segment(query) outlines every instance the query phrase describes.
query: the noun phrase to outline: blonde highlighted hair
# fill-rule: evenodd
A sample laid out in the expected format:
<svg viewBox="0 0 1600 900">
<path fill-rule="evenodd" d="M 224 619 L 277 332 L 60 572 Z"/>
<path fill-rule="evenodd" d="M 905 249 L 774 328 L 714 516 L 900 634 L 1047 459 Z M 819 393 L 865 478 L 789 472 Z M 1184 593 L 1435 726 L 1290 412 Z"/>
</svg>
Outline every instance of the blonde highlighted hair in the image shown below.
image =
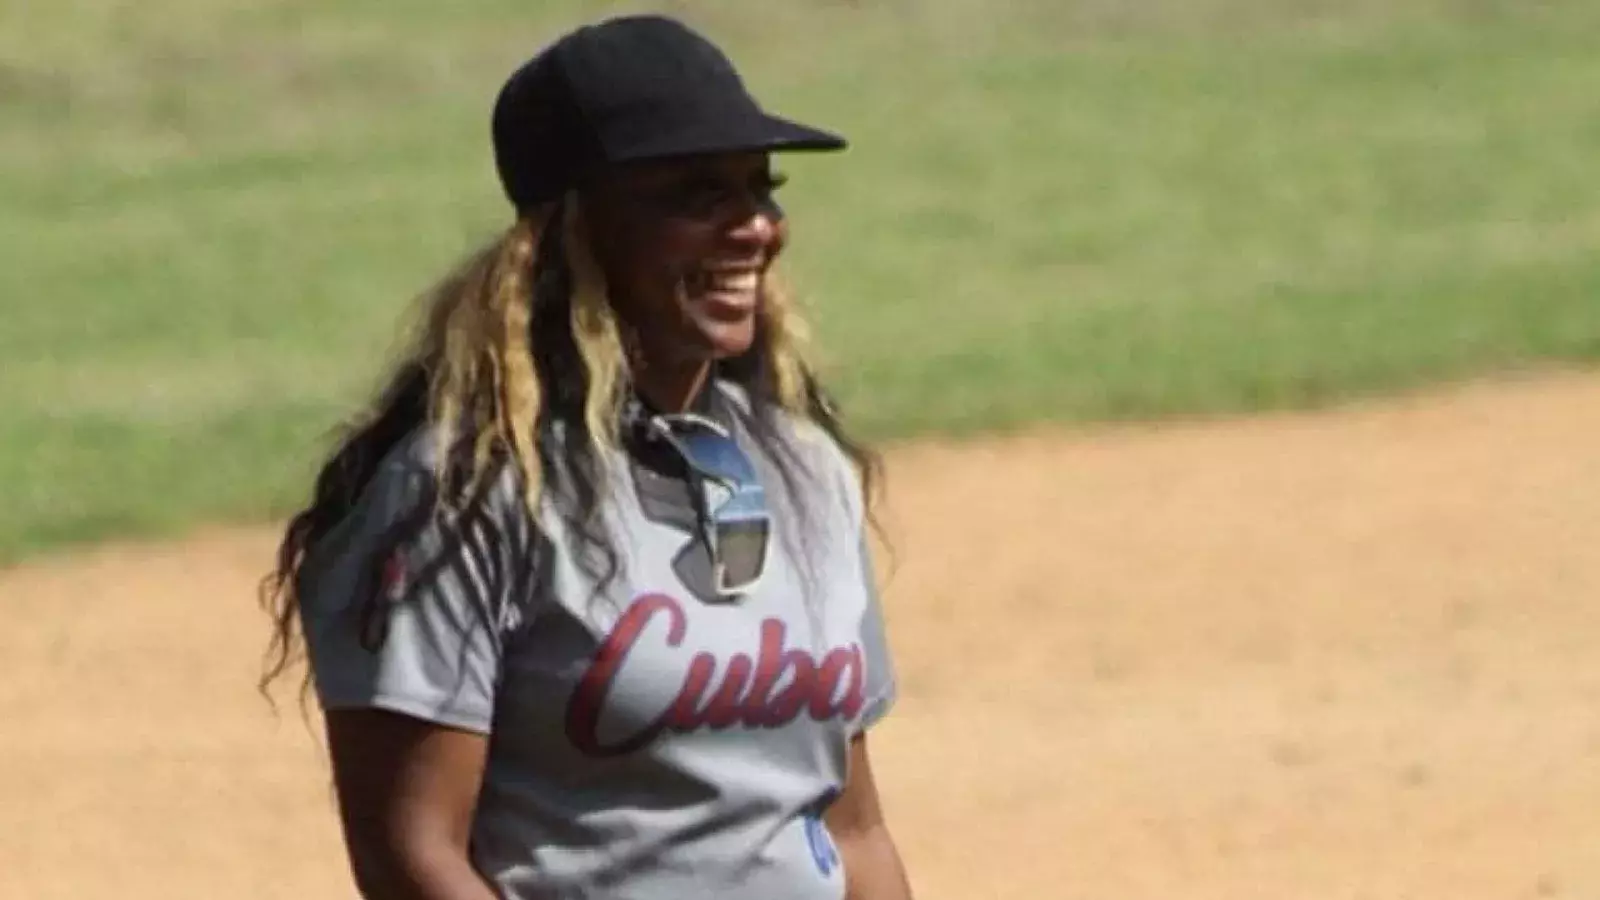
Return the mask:
<svg viewBox="0 0 1600 900">
<path fill-rule="evenodd" d="M 389 450 L 420 427 L 435 440 L 434 505 L 426 514 L 465 514 L 505 465 L 512 468 L 530 516 L 537 510 L 557 461 L 577 472 L 575 509 L 585 511 L 579 525 L 591 541 L 605 543 L 594 521 L 608 474 L 606 464 L 619 444 L 622 407 L 632 383 L 622 330 L 588 239 L 581 205 L 572 197 L 524 219 L 474 253 L 423 296 L 414 333 L 369 410 L 346 426 L 318 475 L 310 502 L 290 519 L 279 546 L 275 567 L 262 583 L 262 603 L 274 620 L 262 691 L 299 657 L 297 577 L 310 549 L 350 512 Z M 754 345 L 743 357 L 723 365 L 721 376 L 740 381 L 759 417 L 782 413 L 790 421 L 812 424 L 834 438 L 857 466 L 870 505 L 877 458 L 846 436 L 807 359 L 808 328 L 775 272 L 764 281 Z M 583 441 L 552 442 L 545 439 L 558 423 Z M 374 567 L 393 546 L 373 552 Z M 577 459 L 553 460 L 556 451 Z"/>
</svg>

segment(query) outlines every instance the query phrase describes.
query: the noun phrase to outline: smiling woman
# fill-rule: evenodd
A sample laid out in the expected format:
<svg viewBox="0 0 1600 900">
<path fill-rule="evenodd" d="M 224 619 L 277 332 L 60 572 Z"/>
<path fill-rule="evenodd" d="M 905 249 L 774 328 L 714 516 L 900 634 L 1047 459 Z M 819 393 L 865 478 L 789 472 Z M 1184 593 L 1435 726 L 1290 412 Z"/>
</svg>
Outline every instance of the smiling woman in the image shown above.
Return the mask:
<svg viewBox="0 0 1600 900">
<path fill-rule="evenodd" d="M 631 323 L 642 352 L 638 358 L 657 367 L 649 388 L 670 392 L 655 399 L 667 406 L 678 405 L 692 390 L 706 358 L 728 359 L 747 353 L 754 343 L 761 284 L 784 241 L 773 193 L 782 180 L 770 171 L 768 154 L 760 151 L 691 157 L 633 165 L 596 188 L 586 205 L 597 259 L 618 305 L 621 321 Z"/>
<path fill-rule="evenodd" d="M 872 783 L 865 734 L 891 707 L 896 684 L 865 539 L 877 462 L 849 438 L 797 343 L 798 322 L 772 270 L 789 232 L 773 197 L 772 153 L 843 148 L 841 137 L 765 113 L 716 46 L 674 20 L 636 15 L 578 29 L 537 54 L 509 78 L 495 104 L 492 127 L 498 169 L 517 221 L 434 289 L 420 335 L 369 416 L 355 423 L 319 474 L 311 503 L 291 520 L 264 595 L 275 616 L 273 681 L 303 643 L 325 721 L 353 877 L 365 896 L 388 898 L 731 898 L 903 900 L 911 893 Z"/>
</svg>

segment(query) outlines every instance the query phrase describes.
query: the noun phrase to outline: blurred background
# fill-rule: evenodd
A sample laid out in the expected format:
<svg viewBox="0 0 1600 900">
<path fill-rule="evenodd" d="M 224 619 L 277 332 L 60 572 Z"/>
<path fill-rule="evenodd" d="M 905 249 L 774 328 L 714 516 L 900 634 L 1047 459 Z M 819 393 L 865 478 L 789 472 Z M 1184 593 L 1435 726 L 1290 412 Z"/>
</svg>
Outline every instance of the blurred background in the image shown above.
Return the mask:
<svg viewBox="0 0 1600 900">
<path fill-rule="evenodd" d="M 729 47 L 763 101 L 836 126 L 855 142 L 847 157 L 785 160 L 797 230 L 788 265 L 815 310 L 822 345 L 855 417 L 875 435 L 1298 405 L 1494 369 L 1600 356 L 1600 197 L 1593 164 L 1600 141 L 1600 6 L 1579 0 L 1531 3 L 1484 0 L 1062 0 L 628 4 L 350 0 L 26 0 L 7 4 L 0 22 L 0 189 L 3 193 L 0 476 L 13 492 L 0 513 L 0 553 L 183 523 L 195 516 L 278 513 L 305 482 L 305 446 L 372 386 L 411 297 L 509 220 L 490 163 L 486 121 L 494 90 L 513 66 L 566 26 L 617 11 L 654 7 L 689 17 Z"/>
<path fill-rule="evenodd" d="M 1590 0 L 855 0 L 642 3 L 362 0 L 9 0 L 0 9 L 0 486 L 0 600 L 20 623 L 0 643 L 19 674 L 0 693 L 0 798 L 0 895 L 348 896 L 316 748 L 291 714 L 274 723 L 249 688 L 265 632 L 248 595 L 270 554 L 271 524 L 303 500 L 326 433 L 375 387 L 414 295 L 510 221 L 489 157 L 488 108 L 505 74 L 563 29 L 613 13 L 650 9 L 680 15 L 721 42 L 767 105 L 847 134 L 848 154 L 783 159 L 793 234 L 786 265 L 809 307 L 828 374 L 860 429 L 892 450 L 904 568 L 890 594 L 909 679 L 902 717 L 886 728 L 887 774 L 925 897 L 1228 896 L 1600 896 L 1600 832 L 1580 810 L 1600 804 L 1600 674 L 1577 640 L 1600 622 L 1600 579 L 1586 554 L 1600 534 L 1600 168 L 1600 4 Z"/>
</svg>

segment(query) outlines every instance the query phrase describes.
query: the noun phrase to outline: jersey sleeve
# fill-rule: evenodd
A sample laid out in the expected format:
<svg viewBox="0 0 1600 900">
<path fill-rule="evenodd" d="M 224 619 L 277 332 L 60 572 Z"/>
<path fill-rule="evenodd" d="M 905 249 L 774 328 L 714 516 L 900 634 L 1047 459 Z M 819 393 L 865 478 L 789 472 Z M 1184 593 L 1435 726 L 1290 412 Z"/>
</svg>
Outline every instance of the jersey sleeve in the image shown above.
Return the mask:
<svg viewBox="0 0 1600 900">
<path fill-rule="evenodd" d="M 887 715 L 897 696 L 897 675 L 887 636 L 886 626 L 870 549 L 867 541 L 862 539 L 860 551 L 862 576 L 867 598 L 861 626 L 861 644 L 865 666 L 864 691 L 864 704 L 857 726 L 857 732 L 864 731 L 876 724 Z"/>
<path fill-rule="evenodd" d="M 858 576 L 865 598 L 860 620 L 859 636 L 864 662 L 863 708 L 855 727 L 858 734 L 874 726 L 888 714 L 898 695 L 898 675 L 890 644 L 875 562 L 867 532 L 866 502 L 857 472 L 839 446 L 830 441 L 829 445 L 844 500 L 845 511 L 859 560 Z"/>
<path fill-rule="evenodd" d="M 402 452 L 385 461 L 348 516 L 308 557 L 297 587 L 314 687 L 324 709 L 379 708 L 478 733 L 490 732 L 506 637 L 521 621 L 519 562 L 527 560 L 527 528 L 499 490 L 492 490 L 477 512 L 451 521 L 429 512 L 431 471 Z M 386 550 L 398 532 L 413 535 Z"/>
</svg>

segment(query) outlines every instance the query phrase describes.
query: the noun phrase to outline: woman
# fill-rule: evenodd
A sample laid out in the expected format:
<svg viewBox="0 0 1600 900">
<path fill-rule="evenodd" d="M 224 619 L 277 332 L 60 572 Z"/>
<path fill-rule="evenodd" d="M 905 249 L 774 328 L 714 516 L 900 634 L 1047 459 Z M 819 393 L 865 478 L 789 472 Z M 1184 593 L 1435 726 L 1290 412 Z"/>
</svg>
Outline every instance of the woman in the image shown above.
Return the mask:
<svg viewBox="0 0 1600 900">
<path fill-rule="evenodd" d="M 368 419 L 353 428 L 319 474 L 311 504 L 290 522 L 267 590 L 277 616 L 275 677 L 301 632 L 325 718 L 339 809 L 354 876 L 364 896 L 379 898 L 716 898 L 906 900 L 911 892 L 878 804 L 865 737 L 893 700 L 894 682 L 863 534 L 875 463 L 846 436 L 798 347 L 799 324 L 770 271 L 787 238 L 768 161 L 776 151 L 841 149 L 840 137 L 762 112 L 718 48 L 670 18 L 632 15 L 575 30 L 514 72 L 496 100 L 492 130 L 498 171 L 517 222 L 434 290 L 420 335 Z"/>
</svg>

